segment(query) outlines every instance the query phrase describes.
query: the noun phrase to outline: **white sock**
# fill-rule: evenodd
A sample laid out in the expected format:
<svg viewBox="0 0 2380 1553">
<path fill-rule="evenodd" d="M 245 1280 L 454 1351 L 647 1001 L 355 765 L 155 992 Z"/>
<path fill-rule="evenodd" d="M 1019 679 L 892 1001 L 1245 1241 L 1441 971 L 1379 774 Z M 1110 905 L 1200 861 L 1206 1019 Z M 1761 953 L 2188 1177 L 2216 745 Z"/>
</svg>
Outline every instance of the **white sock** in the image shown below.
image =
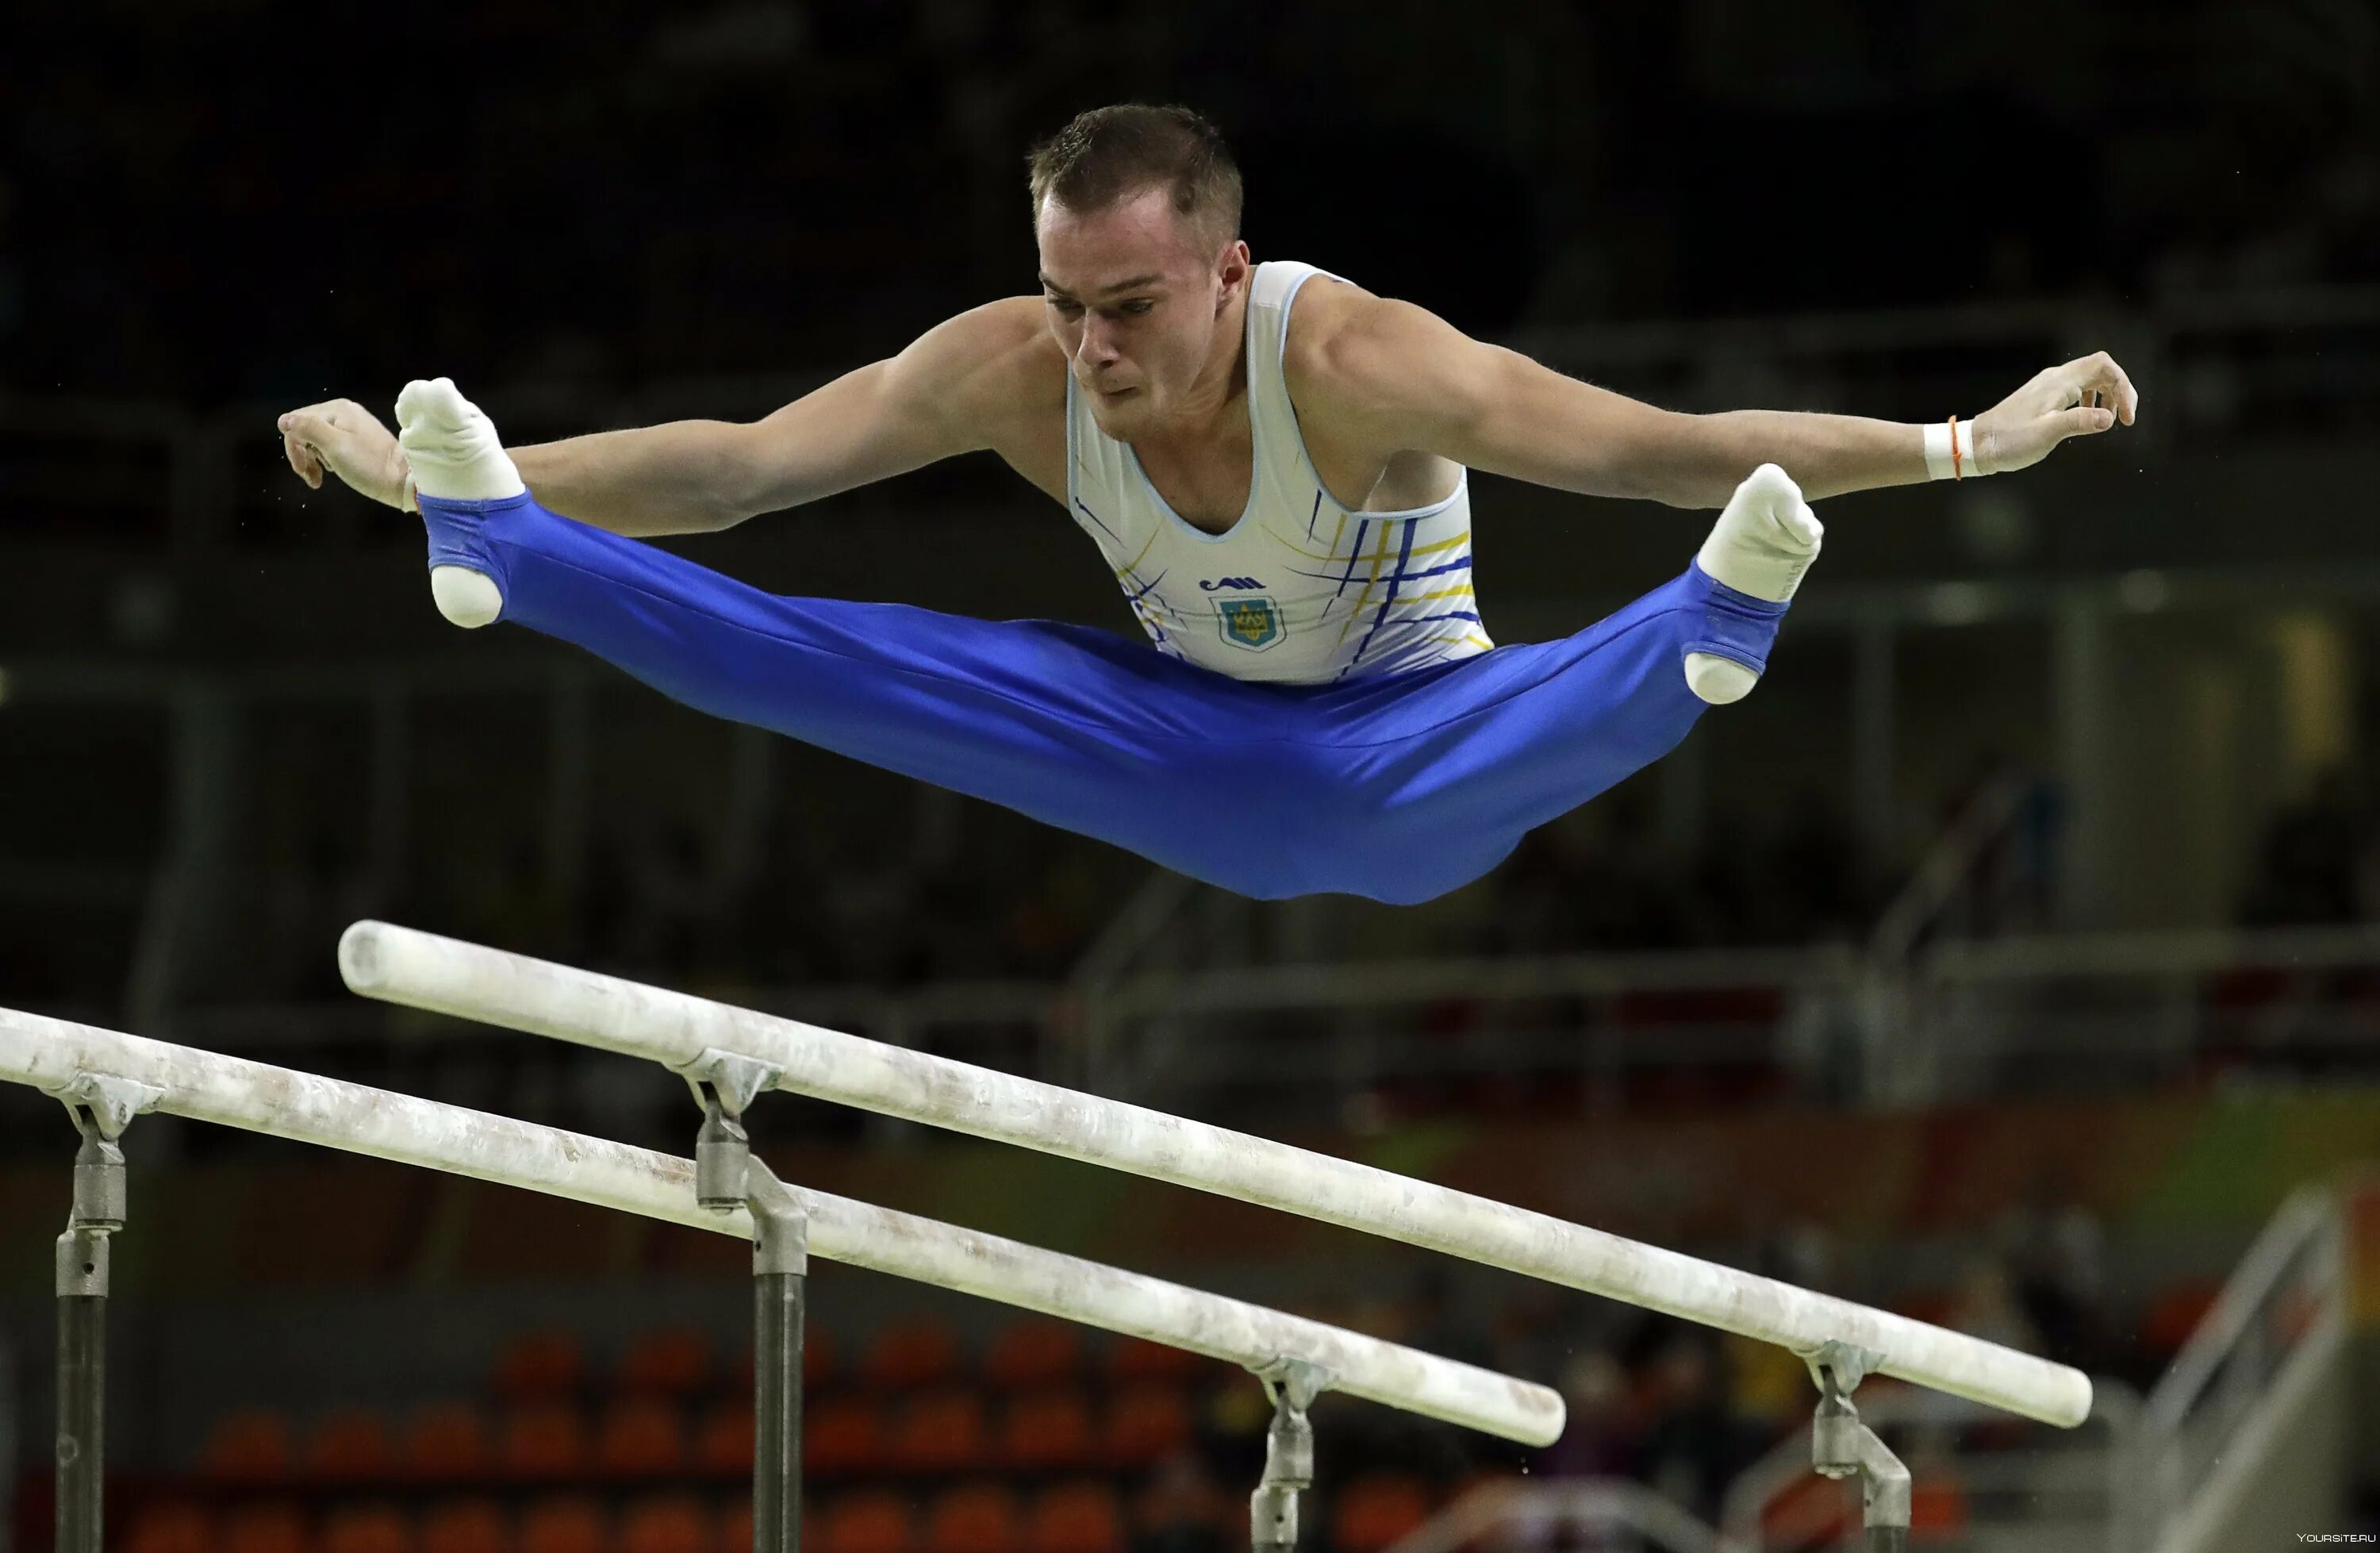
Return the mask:
<svg viewBox="0 0 2380 1553">
<path fill-rule="evenodd" d="M 1790 477 L 1775 464 L 1763 464 L 1740 485 L 1719 517 L 1697 556 L 1699 566 L 1714 580 L 1759 600 L 1788 604 L 1821 546 L 1824 529 Z M 1706 703 L 1722 705 L 1743 698 L 1757 681 L 1758 674 L 1744 665 L 1711 654 L 1689 653 L 1683 667 L 1691 691 Z"/>
<path fill-rule="evenodd" d="M 521 495 L 526 487 L 486 414 L 463 397 L 450 378 L 409 382 L 397 399 L 398 439 L 407 458 L 419 493 L 443 499 L 474 501 L 499 500 Z"/>
<path fill-rule="evenodd" d="M 409 382 L 397 400 L 398 440 L 407 458 L 417 492 L 435 498 L 472 501 L 500 500 L 524 494 L 525 485 L 486 414 L 462 396 L 450 378 Z M 442 565 L 430 569 L 433 601 L 444 618 L 466 629 L 483 627 L 500 618 L 503 600 L 493 581 L 474 569 Z"/>
<path fill-rule="evenodd" d="M 1696 557 L 1704 571 L 1725 585 L 1769 603 L 1789 603 L 1804 573 L 1820 550 L 1824 529 L 1790 477 L 1776 464 L 1763 464 L 1742 482 L 1721 513 Z"/>
</svg>

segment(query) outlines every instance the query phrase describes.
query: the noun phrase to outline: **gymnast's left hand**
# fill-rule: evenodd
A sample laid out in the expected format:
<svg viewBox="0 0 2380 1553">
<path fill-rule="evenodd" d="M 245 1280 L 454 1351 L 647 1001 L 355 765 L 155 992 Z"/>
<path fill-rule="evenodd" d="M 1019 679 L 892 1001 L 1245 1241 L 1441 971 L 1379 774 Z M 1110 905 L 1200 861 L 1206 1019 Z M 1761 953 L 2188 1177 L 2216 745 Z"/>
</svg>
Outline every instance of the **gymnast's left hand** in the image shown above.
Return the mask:
<svg viewBox="0 0 2380 1553">
<path fill-rule="evenodd" d="M 2105 351 L 2043 371 L 2010 396 L 1975 419 L 1973 448 L 1980 473 L 1996 474 L 2024 469 L 2045 459 L 2053 447 L 2070 437 L 2097 434 L 2118 424 L 2133 424 L 2139 395 L 2120 366 Z"/>
<path fill-rule="evenodd" d="M 406 511 L 409 465 L 396 438 L 376 416 L 353 400 L 340 399 L 315 404 L 283 414 L 276 423 L 285 442 L 285 456 L 295 472 L 312 489 L 321 489 L 325 469 L 364 496 Z"/>
</svg>

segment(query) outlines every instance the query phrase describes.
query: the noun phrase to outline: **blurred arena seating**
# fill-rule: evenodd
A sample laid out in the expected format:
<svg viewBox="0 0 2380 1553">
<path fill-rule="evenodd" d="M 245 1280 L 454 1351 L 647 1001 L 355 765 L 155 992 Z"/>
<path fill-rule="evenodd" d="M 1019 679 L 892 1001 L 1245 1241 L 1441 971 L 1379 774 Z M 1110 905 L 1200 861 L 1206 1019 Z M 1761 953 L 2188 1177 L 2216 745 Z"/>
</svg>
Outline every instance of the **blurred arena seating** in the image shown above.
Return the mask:
<svg viewBox="0 0 2380 1553">
<path fill-rule="evenodd" d="M 124 1544 L 128 1553 L 728 1553 L 748 1545 L 750 1449 L 749 1358 L 722 1363 L 700 1330 L 670 1326 L 636 1336 L 609 1366 L 589 1366 L 581 1339 L 563 1328 L 523 1331 L 504 1344 L 477 1396 L 421 1403 L 404 1417 L 345 1405 L 303 1417 L 268 1407 L 231 1406 L 211 1425 L 185 1472 L 152 1475 L 139 1486 Z M 839 1368 L 831 1334 L 816 1331 L 806 1353 L 809 1396 L 806 1461 L 820 1547 L 847 1553 L 1124 1553 L 1134 1518 L 1164 1517 L 1162 1474 L 1193 1460 L 1206 1410 L 1226 1378 L 1214 1364 L 1160 1346 L 1121 1339 L 1091 1348 L 1074 1328 L 1033 1320 L 1001 1327 L 976 1355 L 945 1323 L 924 1318 L 890 1322 Z M 1359 1492 L 1353 1524 L 1378 1528 L 1381 1513 Z"/>
</svg>

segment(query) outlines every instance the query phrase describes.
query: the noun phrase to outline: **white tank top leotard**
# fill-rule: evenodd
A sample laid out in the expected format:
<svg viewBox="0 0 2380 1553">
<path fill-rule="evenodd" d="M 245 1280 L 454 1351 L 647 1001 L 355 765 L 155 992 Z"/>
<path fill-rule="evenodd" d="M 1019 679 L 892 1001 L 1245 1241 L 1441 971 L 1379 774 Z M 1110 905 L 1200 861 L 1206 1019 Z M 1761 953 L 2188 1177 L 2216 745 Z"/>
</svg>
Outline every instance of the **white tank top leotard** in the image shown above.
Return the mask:
<svg viewBox="0 0 2380 1553">
<path fill-rule="evenodd" d="M 1403 672 L 1488 651 L 1473 584 L 1467 471 L 1450 497 L 1427 507 L 1393 512 L 1349 512 L 1325 491 L 1303 441 L 1281 367 L 1293 299 L 1305 281 L 1321 272 L 1306 264 L 1276 261 L 1256 266 L 1250 281 L 1245 330 L 1246 400 L 1253 439 L 1253 474 L 1246 507 L 1223 535 L 1208 534 L 1176 515 L 1148 481 L 1131 446 L 1103 434 L 1068 375 L 1069 507 L 1075 520 L 1098 544 L 1155 646 L 1169 654 L 1240 679 L 1305 685 Z"/>
</svg>

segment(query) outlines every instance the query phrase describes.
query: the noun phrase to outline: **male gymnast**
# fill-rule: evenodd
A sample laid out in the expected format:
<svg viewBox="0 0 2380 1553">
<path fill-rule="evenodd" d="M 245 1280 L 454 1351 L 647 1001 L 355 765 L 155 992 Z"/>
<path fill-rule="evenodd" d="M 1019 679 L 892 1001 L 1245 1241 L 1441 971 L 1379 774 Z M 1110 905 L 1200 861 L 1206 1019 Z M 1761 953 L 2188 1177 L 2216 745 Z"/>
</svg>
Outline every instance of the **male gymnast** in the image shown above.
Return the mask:
<svg viewBox="0 0 2380 1553">
<path fill-rule="evenodd" d="M 1004 805 L 1257 899 L 1339 891 L 1408 904 L 1478 878 L 1536 827 L 1672 750 L 1704 709 L 1748 693 L 1823 532 L 1805 497 L 2026 469 L 2063 440 L 2133 422 L 2136 391 L 2104 352 L 2046 370 L 1977 418 L 1923 426 L 1809 412 L 1667 413 L 1463 336 L 1426 311 L 1294 263 L 1254 263 L 1239 232 L 1242 178 L 1219 133 L 1187 109 L 1128 104 L 1083 113 L 1030 158 L 1040 293 L 982 305 L 751 424 L 686 422 L 504 450 L 488 419 L 444 378 L 410 383 L 397 400 L 398 434 L 348 399 L 296 410 L 279 419 L 289 463 L 314 488 L 327 470 L 373 499 L 422 513 L 437 606 L 459 626 L 508 620 L 580 645 L 685 703 Z M 986 447 L 1063 507 L 1103 553 L 1150 642 L 1050 621 L 985 621 L 892 605 L 770 596 L 638 540 L 706 532 Z M 1580 493 L 1724 509 L 1684 574 L 1567 640 L 1495 646 L 1472 585 L 1468 468 Z"/>
</svg>

